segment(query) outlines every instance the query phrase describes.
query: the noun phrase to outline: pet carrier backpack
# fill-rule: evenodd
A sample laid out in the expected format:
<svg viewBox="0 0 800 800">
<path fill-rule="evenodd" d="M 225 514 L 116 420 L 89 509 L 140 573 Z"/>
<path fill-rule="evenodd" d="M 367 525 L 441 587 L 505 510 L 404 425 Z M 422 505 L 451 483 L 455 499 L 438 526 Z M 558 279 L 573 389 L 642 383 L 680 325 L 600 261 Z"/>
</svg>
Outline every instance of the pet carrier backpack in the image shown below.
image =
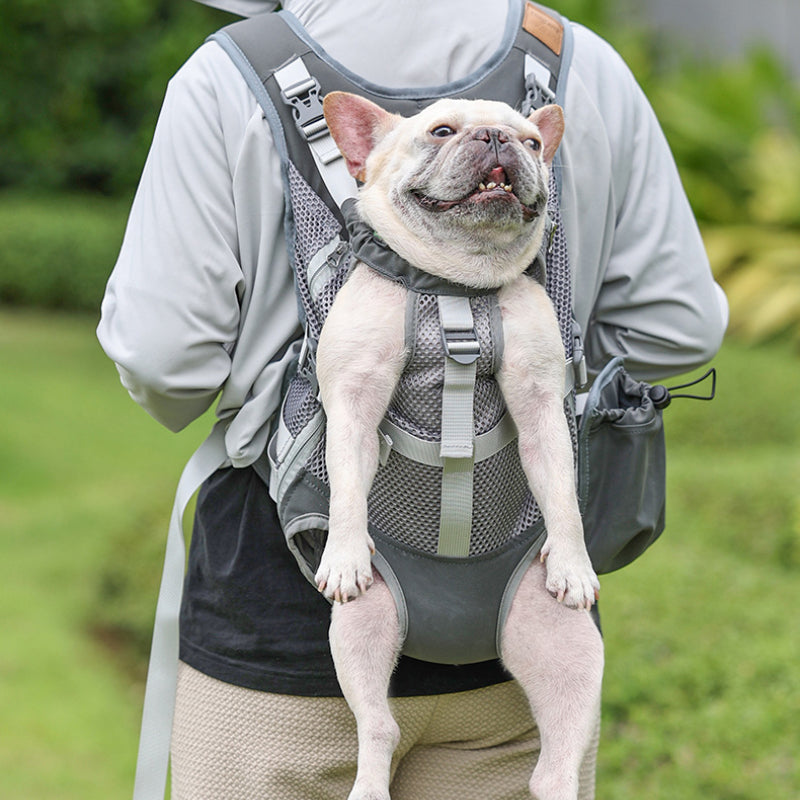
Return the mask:
<svg viewBox="0 0 800 800">
<path fill-rule="evenodd" d="M 253 465 L 269 486 L 289 546 L 307 578 L 313 582 L 325 542 L 329 496 L 325 460 L 325 421 L 314 370 L 314 354 L 325 317 L 356 259 L 409 288 L 406 341 L 411 355 L 379 432 L 381 462 L 369 496 L 369 527 L 376 545 L 375 564 L 396 598 L 406 654 L 428 661 L 470 663 L 497 657 L 497 639 L 517 581 L 538 553 L 545 538 L 544 521 L 521 468 L 515 431 L 494 378 L 503 347 L 496 293 L 449 284 L 417 271 L 389 250 L 357 216 L 352 198 L 357 190 L 329 134 L 322 111 L 321 96 L 334 89 L 356 92 L 395 112 L 408 115 L 451 91 L 420 97 L 387 98 L 351 80 L 309 49 L 279 14 L 233 24 L 215 37 L 258 91 L 274 137 L 284 136 L 286 151 L 286 204 L 291 209 L 287 230 L 305 336 L 287 382 L 284 399 L 266 455 Z M 570 40 L 559 20 L 529 4 L 514 45 L 504 59 L 481 80 L 455 93 L 466 98 L 493 97 L 528 112 L 556 99 L 560 75 L 568 61 Z M 565 367 L 565 408 L 577 453 L 577 432 L 573 407 L 574 370 L 582 366 L 580 339 L 573 324 L 569 266 L 558 212 L 557 168 L 552 171 L 548 227 L 541 252 L 531 268 L 553 298 L 567 356 Z M 280 52 L 262 45 L 280 40 Z M 436 585 L 435 597 L 423 587 Z"/>
</svg>

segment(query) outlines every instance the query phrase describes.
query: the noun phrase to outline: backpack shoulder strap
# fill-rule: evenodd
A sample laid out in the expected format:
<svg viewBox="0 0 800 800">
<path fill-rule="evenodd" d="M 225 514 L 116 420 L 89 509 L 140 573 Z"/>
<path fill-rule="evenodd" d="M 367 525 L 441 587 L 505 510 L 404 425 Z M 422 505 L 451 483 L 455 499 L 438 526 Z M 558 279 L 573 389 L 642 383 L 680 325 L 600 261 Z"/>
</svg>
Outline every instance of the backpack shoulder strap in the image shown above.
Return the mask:
<svg viewBox="0 0 800 800">
<path fill-rule="evenodd" d="M 521 110 L 527 114 L 532 109 L 547 103 L 563 103 L 573 50 L 572 30 L 568 20 L 556 12 L 541 5 L 527 0 L 524 5 L 520 33 L 516 44 L 525 51 L 526 106 Z"/>
<path fill-rule="evenodd" d="M 341 219 L 338 210 L 344 200 L 355 195 L 355 185 L 327 129 L 322 111 L 320 80 L 327 91 L 334 87 L 359 92 L 359 86 L 350 85 L 348 79 L 320 61 L 310 44 L 301 37 L 281 13 L 270 13 L 233 23 L 211 36 L 231 57 L 261 105 L 275 135 L 276 145 L 283 160 L 291 159 L 322 199 L 332 201 L 332 211 Z M 572 32 L 568 21 L 555 12 L 529 0 L 518 2 L 518 32 L 506 65 L 521 72 L 520 89 L 524 84 L 524 94 L 516 89 L 503 65 L 498 65 L 484 78 L 458 95 L 492 97 L 517 105 L 526 114 L 546 103 L 563 102 L 572 51 Z M 435 101 L 436 96 L 415 98 L 405 96 L 373 98 L 390 110 L 402 114 L 416 113 L 420 106 Z M 309 150 L 314 162 L 309 163 Z"/>
<path fill-rule="evenodd" d="M 324 120 L 319 83 L 309 72 L 304 59 L 312 54 L 311 48 L 292 29 L 280 14 L 271 13 L 236 22 L 216 32 L 209 39 L 217 42 L 237 66 L 261 107 L 273 133 L 273 139 L 284 164 L 290 159 L 301 166 L 310 151 L 314 164 L 302 171 L 306 176 L 318 173 L 325 185 L 312 185 L 325 200 L 327 191 L 334 205 L 332 209 L 335 213 L 345 200 L 356 195 L 356 183 L 349 174 Z M 276 86 L 268 83 L 274 77 Z"/>
</svg>

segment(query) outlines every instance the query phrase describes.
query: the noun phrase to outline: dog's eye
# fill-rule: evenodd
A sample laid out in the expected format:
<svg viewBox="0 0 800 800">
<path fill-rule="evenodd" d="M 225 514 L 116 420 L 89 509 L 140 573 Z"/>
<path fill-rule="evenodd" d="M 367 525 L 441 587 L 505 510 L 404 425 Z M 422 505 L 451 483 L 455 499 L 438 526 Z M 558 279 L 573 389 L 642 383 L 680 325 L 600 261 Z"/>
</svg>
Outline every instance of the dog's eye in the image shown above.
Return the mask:
<svg viewBox="0 0 800 800">
<path fill-rule="evenodd" d="M 541 148 L 541 142 L 537 139 L 533 138 L 529 138 L 524 141 L 525 145 L 535 152 L 538 152 Z"/>
<path fill-rule="evenodd" d="M 430 131 L 431 135 L 437 138 L 445 138 L 453 135 L 456 133 L 455 129 L 448 125 L 439 125 Z"/>
</svg>

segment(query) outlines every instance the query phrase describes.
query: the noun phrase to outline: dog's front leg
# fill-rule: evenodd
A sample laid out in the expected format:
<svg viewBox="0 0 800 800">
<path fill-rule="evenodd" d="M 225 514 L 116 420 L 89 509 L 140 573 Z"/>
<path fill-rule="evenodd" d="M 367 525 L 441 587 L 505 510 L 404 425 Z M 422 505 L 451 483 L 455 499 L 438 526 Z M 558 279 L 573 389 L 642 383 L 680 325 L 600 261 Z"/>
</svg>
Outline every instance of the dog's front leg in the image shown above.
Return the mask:
<svg viewBox="0 0 800 800">
<path fill-rule="evenodd" d="M 590 608 L 599 592 L 599 584 L 586 551 L 575 483 L 572 443 L 563 408 L 565 372 L 565 355 L 553 307 L 543 288 L 533 280 L 523 276 L 499 292 L 505 340 L 503 363 L 497 379 L 509 410 L 518 430 L 521 462 L 532 491 L 542 510 L 547 530 L 547 539 L 542 549 L 542 559 L 547 558 L 547 589 L 561 601 L 574 608 Z"/>
<path fill-rule="evenodd" d="M 379 449 L 378 426 L 386 411 L 405 362 L 404 331 L 406 290 L 398 284 L 388 281 L 363 265 L 358 265 L 338 294 L 324 325 L 317 350 L 317 372 L 322 402 L 327 417 L 326 440 L 326 460 L 330 489 L 329 533 L 315 582 L 329 599 L 345 602 L 367 589 L 372 580 L 370 552 L 373 547 L 367 528 L 367 497 L 378 465 Z"/>
</svg>

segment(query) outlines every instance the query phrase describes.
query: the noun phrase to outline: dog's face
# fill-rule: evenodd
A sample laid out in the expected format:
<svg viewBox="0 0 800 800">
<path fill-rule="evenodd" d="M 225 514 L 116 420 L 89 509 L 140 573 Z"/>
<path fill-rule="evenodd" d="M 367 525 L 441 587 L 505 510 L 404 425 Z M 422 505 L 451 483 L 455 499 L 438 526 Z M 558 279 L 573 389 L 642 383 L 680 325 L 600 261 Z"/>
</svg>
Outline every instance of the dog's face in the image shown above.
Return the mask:
<svg viewBox="0 0 800 800">
<path fill-rule="evenodd" d="M 419 268 L 468 285 L 494 288 L 516 277 L 528 267 L 539 248 L 543 232 L 548 183 L 548 167 L 563 135 L 563 115 L 559 106 L 547 106 L 526 119 L 505 104 L 491 101 L 440 100 L 409 119 L 394 115 L 355 95 L 333 92 L 324 101 L 326 120 L 352 174 L 364 183 L 359 196 L 360 213 L 395 251 Z"/>
</svg>

